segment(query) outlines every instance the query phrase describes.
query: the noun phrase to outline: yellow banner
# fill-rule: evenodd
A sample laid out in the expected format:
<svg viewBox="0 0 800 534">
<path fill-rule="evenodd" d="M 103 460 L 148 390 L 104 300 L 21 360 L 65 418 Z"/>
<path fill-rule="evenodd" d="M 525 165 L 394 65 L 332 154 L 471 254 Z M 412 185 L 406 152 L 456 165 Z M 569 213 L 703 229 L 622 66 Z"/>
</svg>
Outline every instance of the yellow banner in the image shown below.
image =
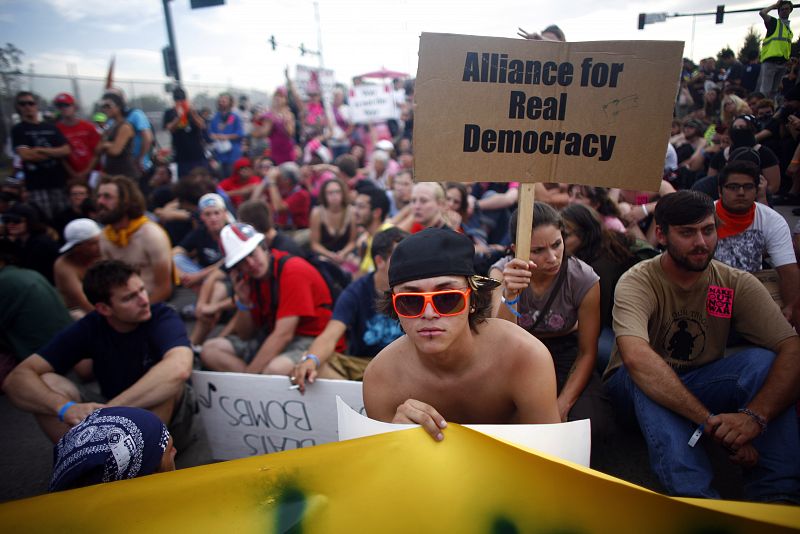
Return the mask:
<svg viewBox="0 0 800 534">
<path fill-rule="evenodd" d="M 732 502 L 669 498 L 600 473 L 502 442 L 455 424 L 448 425 L 444 442 L 434 442 L 421 428 L 232 461 L 32 498 L 0 505 L 0 529 L 4 532 L 138 532 L 174 534 L 184 532 L 298 532 L 315 533 L 404 532 L 513 533 L 517 532 L 636 533 L 710 532 L 739 533 L 787 532 L 800 528 L 800 507 Z"/>
</svg>

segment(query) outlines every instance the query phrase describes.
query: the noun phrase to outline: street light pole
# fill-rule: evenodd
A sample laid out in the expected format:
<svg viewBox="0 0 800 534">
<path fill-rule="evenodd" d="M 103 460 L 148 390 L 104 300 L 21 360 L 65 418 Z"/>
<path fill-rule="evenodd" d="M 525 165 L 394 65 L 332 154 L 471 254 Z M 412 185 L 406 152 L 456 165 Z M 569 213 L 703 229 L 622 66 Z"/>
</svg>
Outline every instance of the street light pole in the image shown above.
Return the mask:
<svg viewBox="0 0 800 534">
<path fill-rule="evenodd" d="M 174 58 L 174 77 L 177 82 L 180 83 L 181 79 L 176 45 L 169 3 L 172 0 L 162 0 L 168 37 L 169 46 Z"/>
</svg>

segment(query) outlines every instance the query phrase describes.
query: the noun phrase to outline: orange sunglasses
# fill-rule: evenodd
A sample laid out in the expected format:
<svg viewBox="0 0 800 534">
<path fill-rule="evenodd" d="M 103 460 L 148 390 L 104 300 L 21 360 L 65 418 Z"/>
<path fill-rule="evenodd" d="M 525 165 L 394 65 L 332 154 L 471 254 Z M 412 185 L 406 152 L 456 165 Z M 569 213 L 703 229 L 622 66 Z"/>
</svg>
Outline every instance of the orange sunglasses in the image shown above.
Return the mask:
<svg viewBox="0 0 800 534">
<path fill-rule="evenodd" d="M 426 307 L 430 303 L 437 314 L 441 316 L 451 316 L 458 315 L 468 308 L 467 299 L 471 292 L 469 287 L 462 290 L 452 289 L 430 292 L 419 292 L 397 293 L 392 295 L 393 306 L 398 316 L 406 318 L 416 318 L 422 316 Z"/>
</svg>

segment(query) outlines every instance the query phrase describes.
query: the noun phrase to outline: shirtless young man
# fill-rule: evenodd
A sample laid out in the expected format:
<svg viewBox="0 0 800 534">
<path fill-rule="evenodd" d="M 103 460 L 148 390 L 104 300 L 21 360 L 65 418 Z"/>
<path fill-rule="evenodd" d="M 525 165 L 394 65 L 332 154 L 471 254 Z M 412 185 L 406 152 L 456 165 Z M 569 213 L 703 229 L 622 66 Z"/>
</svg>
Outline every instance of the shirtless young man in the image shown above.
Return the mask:
<svg viewBox="0 0 800 534">
<path fill-rule="evenodd" d="M 54 274 L 55 284 L 74 320 L 78 320 L 86 314 L 94 310 L 94 305 L 90 303 L 83 290 L 82 285 L 83 279 L 89 267 L 101 258 L 99 244 L 101 230 L 95 221 L 85 218 L 81 218 L 72 221 L 67 225 L 64 232 L 67 243 L 60 248 L 61 256 L 54 262 Z"/>
<path fill-rule="evenodd" d="M 407 238 L 397 245 L 391 259 L 389 274 L 390 293 L 382 300 L 383 312 L 398 318 L 406 334 L 381 351 L 369 365 L 364 375 L 363 394 L 368 417 L 388 422 L 421 424 L 435 440 L 443 440 L 447 422 L 496 424 L 559 423 L 560 419 L 557 406 L 555 374 L 551 357 L 540 341 L 513 323 L 489 317 L 491 310 L 491 292 L 498 282 L 475 275 L 473 263 L 474 247 L 470 239 L 449 229 L 429 228 Z"/>
<path fill-rule="evenodd" d="M 149 220 L 145 215 L 145 201 L 137 185 L 129 177 L 118 175 L 102 178 L 97 191 L 98 220 L 105 225 L 101 238 L 101 252 L 104 259 L 116 259 L 134 266 L 141 272 L 141 278 L 145 283 L 151 302 L 155 303 L 169 300 L 172 290 L 172 264 L 170 240 L 166 232 L 157 224 Z"/>
</svg>

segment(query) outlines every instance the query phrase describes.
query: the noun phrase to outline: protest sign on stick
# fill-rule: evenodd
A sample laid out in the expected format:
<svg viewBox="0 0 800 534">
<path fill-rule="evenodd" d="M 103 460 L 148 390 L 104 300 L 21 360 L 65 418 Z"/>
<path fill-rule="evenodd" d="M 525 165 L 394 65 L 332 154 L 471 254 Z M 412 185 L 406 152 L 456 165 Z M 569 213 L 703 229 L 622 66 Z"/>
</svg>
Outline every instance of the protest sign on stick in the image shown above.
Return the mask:
<svg viewBox="0 0 800 534">
<path fill-rule="evenodd" d="M 414 133 L 416 180 L 421 181 L 480 181 L 561 182 L 656 191 L 661 178 L 681 65 L 682 42 L 636 41 L 570 43 L 423 33 L 420 42 Z"/>
<path fill-rule="evenodd" d="M 420 42 L 414 133 L 416 181 L 562 182 L 651 191 L 659 190 L 681 64 L 683 42 L 659 41 L 559 42 L 423 33 Z M 521 189 L 518 233 L 529 234 L 531 216 L 526 210 L 533 205 L 531 188 Z M 527 247 L 518 241 L 517 252 L 527 258 Z"/>
</svg>

